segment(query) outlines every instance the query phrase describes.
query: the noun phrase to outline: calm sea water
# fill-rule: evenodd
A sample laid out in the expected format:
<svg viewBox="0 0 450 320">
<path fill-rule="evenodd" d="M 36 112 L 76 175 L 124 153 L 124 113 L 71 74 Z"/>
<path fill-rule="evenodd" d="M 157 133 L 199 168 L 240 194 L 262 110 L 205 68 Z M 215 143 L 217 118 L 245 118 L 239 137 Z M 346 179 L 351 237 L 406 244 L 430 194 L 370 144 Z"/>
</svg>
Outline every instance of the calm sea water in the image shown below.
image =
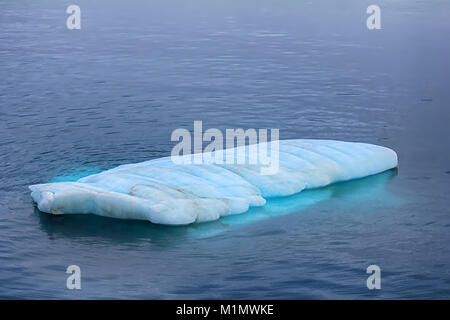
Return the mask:
<svg viewBox="0 0 450 320">
<path fill-rule="evenodd" d="M 382 30 L 369 31 L 365 24 L 367 7 L 372 1 L 217 1 L 74 1 L 82 8 L 82 30 L 66 29 L 66 1 L 0 1 L 0 298 L 212 298 L 450 298 L 450 210 L 448 193 L 450 185 L 450 89 L 449 1 L 439 1 L 376 1 L 381 8 Z M 192 129 L 194 120 L 203 120 L 204 128 L 280 128 L 280 138 L 319 138 L 367 142 L 391 147 L 399 153 L 399 168 L 377 176 L 269 201 L 268 206 L 212 223 L 182 227 L 158 226 L 143 222 L 117 220 L 92 216 L 53 216 L 37 211 L 29 195 L 27 185 L 77 177 L 119 165 L 169 155 L 174 143 L 169 142 L 172 130 L 182 127 Z M 382 290 L 366 289 L 366 268 L 373 263 L 382 267 Z M 66 267 L 72 264 L 81 266 L 82 290 L 66 290 Z"/>
</svg>

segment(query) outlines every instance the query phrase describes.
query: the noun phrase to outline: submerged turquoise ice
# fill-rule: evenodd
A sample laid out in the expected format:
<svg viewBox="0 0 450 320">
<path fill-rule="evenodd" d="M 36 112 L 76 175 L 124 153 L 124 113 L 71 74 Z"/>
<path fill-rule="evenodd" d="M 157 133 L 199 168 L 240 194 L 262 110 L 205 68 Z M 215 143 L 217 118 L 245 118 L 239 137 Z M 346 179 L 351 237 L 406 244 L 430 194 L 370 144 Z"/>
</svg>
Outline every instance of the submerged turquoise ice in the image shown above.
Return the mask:
<svg viewBox="0 0 450 320">
<path fill-rule="evenodd" d="M 146 220 L 159 224 L 179 225 L 216 220 L 226 215 L 244 213 L 251 207 L 264 206 L 267 198 L 293 195 L 307 189 L 319 188 L 337 182 L 346 181 L 379 173 L 396 167 L 398 162 L 396 153 L 388 148 L 370 144 L 324 140 L 281 140 L 279 144 L 279 170 L 273 175 L 262 175 L 260 169 L 262 165 L 224 164 L 175 164 L 170 157 L 152 160 L 135 164 L 122 165 L 116 168 L 82 178 L 75 182 L 57 182 L 30 186 L 32 197 L 41 211 L 54 214 L 95 214 L 114 218 Z M 256 148 L 258 154 L 262 148 Z"/>
</svg>

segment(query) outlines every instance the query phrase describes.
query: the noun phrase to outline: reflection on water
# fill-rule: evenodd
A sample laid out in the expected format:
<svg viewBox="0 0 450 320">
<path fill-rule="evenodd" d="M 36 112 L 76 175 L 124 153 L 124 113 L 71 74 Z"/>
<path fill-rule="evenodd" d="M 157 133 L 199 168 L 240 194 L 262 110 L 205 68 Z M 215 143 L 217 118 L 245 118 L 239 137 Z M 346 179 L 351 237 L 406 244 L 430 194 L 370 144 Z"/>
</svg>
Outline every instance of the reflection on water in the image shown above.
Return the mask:
<svg viewBox="0 0 450 320">
<path fill-rule="evenodd" d="M 51 237 L 68 237 L 74 239 L 85 239 L 89 241 L 99 240 L 122 244 L 143 241 L 148 241 L 157 246 L 165 247 L 185 241 L 188 237 L 199 238 L 209 238 L 220 234 L 236 227 L 243 227 L 249 224 L 283 215 L 294 214 L 318 203 L 334 197 L 344 202 L 361 202 L 370 205 L 370 200 L 382 197 L 387 202 L 395 203 L 395 196 L 385 190 L 385 185 L 398 173 L 396 168 L 376 175 L 365 178 L 342 183 L 338 183 L 324 188 L 304 191 L 292 196 L 269 199 L 264 207 L 256 207 L 243 214 L 231 215 L 213 222 L 193 224 L 186 226 L 171 226 L 157 225 L 143 221 L 121 220 L 91 215 L 65 215 L 57 216 L 40 212 L 35 208 L 42 229 Z"/>
</svg>

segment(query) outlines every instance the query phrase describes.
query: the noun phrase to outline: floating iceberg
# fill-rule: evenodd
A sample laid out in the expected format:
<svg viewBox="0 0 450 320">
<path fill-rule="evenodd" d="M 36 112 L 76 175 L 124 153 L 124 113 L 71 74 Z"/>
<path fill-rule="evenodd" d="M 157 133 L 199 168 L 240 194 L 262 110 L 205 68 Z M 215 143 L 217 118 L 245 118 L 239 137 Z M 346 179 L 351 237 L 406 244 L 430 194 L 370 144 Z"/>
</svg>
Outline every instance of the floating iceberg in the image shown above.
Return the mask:
<svg viewBox="0 0 450 320">
<path fill-rule="evenodd" d="M 246 212 L 251 207 L 264 206 L 267 198 L 289 196 L 307 189 L 318 188 L 337 182 L 360 178 L 382 172 L 397 166 L 397 155 L 393 150 L 376 145 L 325 140 L 281 140 L 279 144 L 279 167 L 275 174 L 269 175 L 261 174 L 260 164 L 231 164 L 211 162 L 200 164 L 175 164 L 170 157 L 157 159 L 134 164 L 123 165 L 116 168 L 82 178 L 75 182 L 60 182 L 34 185 L 30 186 L 31 194 L 40 211 L 55 214 L 84 214 L 88 213 L 117 218 L 147 220 L 154 223 L 162 224 L 179 225 L 216 220 L 223 216 Z M 259 144 L 257 148 L 243 147 L 248 154 L 262 151 Z M 214 159 L 214 152 L 209 155 Z"/>
</svg>

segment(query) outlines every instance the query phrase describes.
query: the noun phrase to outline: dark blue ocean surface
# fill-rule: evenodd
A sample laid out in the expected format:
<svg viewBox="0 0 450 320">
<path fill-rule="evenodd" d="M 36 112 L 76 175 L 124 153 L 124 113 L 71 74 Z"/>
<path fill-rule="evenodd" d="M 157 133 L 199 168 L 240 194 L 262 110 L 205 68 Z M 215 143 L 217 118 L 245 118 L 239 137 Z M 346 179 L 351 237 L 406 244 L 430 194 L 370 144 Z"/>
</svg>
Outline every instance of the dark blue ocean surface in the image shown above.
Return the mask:
<svg viewBox="0 0 450 320">
<path fill-rule="evenodd" d="M 382 29 L 369 31 L 366 26 L 366 9 L 373 1 L 136 1 L 73 1 L 81 7 L 81 30 L 66 29 L 66 8 L 71 3 L 52 0 L 0 1 L 0 298 L 213 298 L 450 298 L 450 149 L 450 60 L 449 1 L 380 1 Z M 383 145 L 398 151 L 400 168 L 375 176 L 270 201 L 265 207 L 211 223 L 179 227 L 159 226 L 144 222 L 116 220 L 89 215 L 54 216 L 37 211 L 26 187 L 31 184 L 70 179 L 120 165 L 169 155 L 174 144 L 169 138 L 175 128 L 192 129 L 194 120 L 202 120 L 204 128 L 280 128 L 280 138 L 315 138 L 365 142 Z M 66 289 L 66 267 L 73 264 L 81 267 L 82 290 Z M 366 268 L 373 263 L 381 267 L 381 290 L 366 289 Z"/>
</svg>

